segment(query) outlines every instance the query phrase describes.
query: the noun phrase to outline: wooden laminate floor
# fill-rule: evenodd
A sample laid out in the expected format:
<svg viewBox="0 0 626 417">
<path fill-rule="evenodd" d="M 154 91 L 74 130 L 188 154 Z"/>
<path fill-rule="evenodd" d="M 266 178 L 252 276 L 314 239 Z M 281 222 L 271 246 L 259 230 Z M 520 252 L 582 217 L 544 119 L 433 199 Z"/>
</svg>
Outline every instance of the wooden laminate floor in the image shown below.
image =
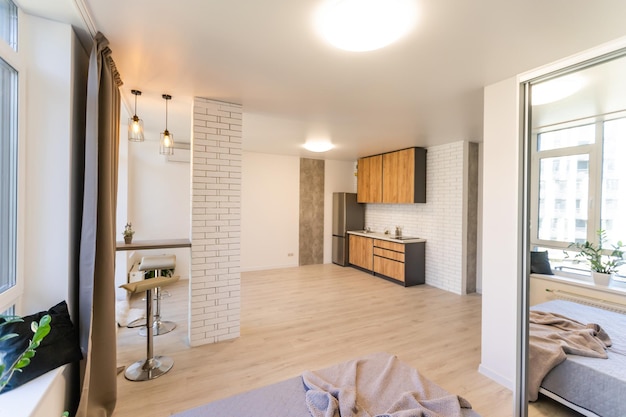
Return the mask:
<svg viewBox="0 0 626 417">
<path fill-rule="evenodd" d="M 173 296 L 164 300 L 161 310 L 164 318 L 178 323 L 178 327 L 170 333 L 154 337 L 155 354 L 172 356 L 176 363 L 170 372 L 155 380 L 143 382 L 127 381 L 121 373 L 118 377 L 118 400 L 114 417 L 156 417 L 167 416 L 218 399 L 297 376 L 306 370 L 315 370 L 370 353 L 382 351 L 394 354 L 449 391 L 465 397 L 483 417 L 512 417 L 512 393 L 478 372 L 480 361 L 481 295 L 460 296 L 425 285 L 405 288 L 354 269 L 326 264 L 284 269 L 242 273 L 241 283 L 242 300 L 241 321 L 241 337 L 234 340 L 192 348 L 187 344 L 187 311 L 188 281 L 182 281 L 168 288 Z M 128 365 L 145 356 L 145 339 L 137 334 L 138 329 L 118 328 L 118 365 Z M 578 416 L 546 398 L 530 406 L 529 416 Z M 144 307 L 140 297 L 131 301 L 131 307 Z"/>
</svg>

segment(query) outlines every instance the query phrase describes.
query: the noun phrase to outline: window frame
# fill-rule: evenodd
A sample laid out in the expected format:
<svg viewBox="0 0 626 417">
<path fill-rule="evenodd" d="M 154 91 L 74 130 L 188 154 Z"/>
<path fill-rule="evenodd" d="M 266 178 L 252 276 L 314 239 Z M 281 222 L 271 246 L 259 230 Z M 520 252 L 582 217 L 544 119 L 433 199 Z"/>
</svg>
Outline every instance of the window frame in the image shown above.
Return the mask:
<svg viewBox="0 0 626 417">
<path fill-rule="evenodd" d="M 602 200 L 603 153 L 604 141 L 604 123 L 626 117 L 626 111 L 612 113 L 579 120 L 566 122 L 534 129 L 531 133 L 531 152 L 530 207 L 530 243 L 532 248 L 542 248 L 568 250 L 571 242 L 539 239 L 539 171 L 541 163 L 541 159 L 589 154 L 589 173 L 587 211 L 586 240 L 598 244 L 597 231 L 601 228 Z M 581 126 L 595 123 L 595 143 L 538 151 L 538 136 L 543 133 L 556 130 Z M 609 254 L 610 250 L 606 249 L 604 253 Z"/>
<path fill-rule="evenodd" d="M 22 296 L 24 291 L 24 239 L 26 208 L 24 191 L 25 187 L 25 121 L 26 107 L 25 102 L 26 82 L 24 58 L 19 47 L 19 41 L 22 37 L 22 25 L 18 23 L 23 20 L 23 13 L 19 6 L 17 12 L 18 45 L 16 49 L 0 38 L 0 57 L 8 64 L 17 71 L 17 127 L 17 167 L 16 220 L 17 224 L 16 239 L 16 255 L 15 266 L 16 282 L 14 286 L 0 294 L 0 312 L 13 308 L 18 313 L 21 309 Z"/>
</svg>

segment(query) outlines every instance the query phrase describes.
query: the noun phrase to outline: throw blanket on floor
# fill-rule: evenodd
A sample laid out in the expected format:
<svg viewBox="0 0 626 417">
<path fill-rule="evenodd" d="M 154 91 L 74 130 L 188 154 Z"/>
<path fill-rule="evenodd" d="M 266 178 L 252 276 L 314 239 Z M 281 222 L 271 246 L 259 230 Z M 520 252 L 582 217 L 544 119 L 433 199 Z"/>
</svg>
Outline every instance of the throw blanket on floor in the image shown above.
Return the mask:
<svg viewBox="0 0 626 417">
<path fill-rule="evenodd" d="M 606 348 L 611 347 L 611 340 L 605 331 L 597 324 L 583 324 L 570 318 L 554 313 L 531 310 L 529 318 L 530 325 L 529 340 L 529 364 L 528 387 L 528 400 L 533 401 L 537 400 L 540 384 L 549 371 L 567 358 L 566 354 L 571 354 L 604 359 L 608 358 Z"/>
<path fill-rule="evenodd" d="M 312 417 L 462 417 L 461 408 L 472 408 L 465 399 L 449 393 L 442 388 L 420 375 L 418 371 L 400 361 L 394 356 L 384 353 L 379 353 L 342 363 L 319 371 L 305 371 L 302 376 L 306 390 L 306 403 Z"/>
</svg>

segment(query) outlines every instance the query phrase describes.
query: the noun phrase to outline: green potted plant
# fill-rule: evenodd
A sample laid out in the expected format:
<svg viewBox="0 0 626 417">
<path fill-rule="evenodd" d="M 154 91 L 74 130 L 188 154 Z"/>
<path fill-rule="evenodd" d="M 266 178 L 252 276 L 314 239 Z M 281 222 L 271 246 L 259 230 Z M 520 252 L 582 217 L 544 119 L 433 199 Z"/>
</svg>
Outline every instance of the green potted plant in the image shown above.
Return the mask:
<svg viewBox="0 0 626 417">
<path fill-rule="evenodd" d="M 617 245 L 612 245 L 613 249 L 611 253 L 607 255 L 604 254 L 605 250 L 604 246 L 607 242 L 606 231 L 602 230 L 598 230 L 598 245 L 586 241 L 583 243 L 572 243 L 568 246 L 579 251 L 575 258 L 582 258 L 586 260 L 590 267 L 591 273 L 595 283 L 601 285 L 608 285 L 611 274 L 615 273 L 618 266 L 624 263 L 624 252 L 622 249 L 625 247 L 621 240 L 617 242 Z"/>
<path fill-rule="evenodd" d="M 20 354 L 18 358 L 12 363 L 5 363 L 0 360 L 0 392 L 4 389 L 15 372 L 21 372 L 23 368 L 30 364 L 30 359 L 34 356 L 36 350 L 50 331 L 51 315 L 44 315 L 39 322 L 32 322 L 31 325 L 33 336 L 26 350 Z M 0 323 L 0 327 L 13 322 L 23 321 L 20 317 L 14 316 L 4 316 L 0 315 L 0 319 L 4 319 Z M 0 343 L 19 335 L 13 333 L 9 333 L 0 337 Z"/>
<path fill-rule="evenodd" d="M 130 222 L 125 225 L 124 231 L 122 232 L 124 239 L 125 243 L 128 244 L 132 243 L 132 239 L 135 232 L 132 228 L 132 224 Z"/>
</svg>

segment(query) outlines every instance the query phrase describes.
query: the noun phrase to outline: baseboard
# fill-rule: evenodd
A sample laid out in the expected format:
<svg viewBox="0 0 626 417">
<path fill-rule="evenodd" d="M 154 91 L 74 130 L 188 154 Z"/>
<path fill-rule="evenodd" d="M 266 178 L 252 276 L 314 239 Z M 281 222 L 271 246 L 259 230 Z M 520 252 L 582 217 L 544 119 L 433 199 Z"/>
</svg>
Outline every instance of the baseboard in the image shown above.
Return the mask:
<svg viewBox="0 0 626 417">
<path fill-rule="evenodd" d="M 481 374 L 493 380 L 499 384 L 512 391 L 516 390 L 515 389 L 515 385 L 514 381 L 504 377 L 501 375 L 485 367 L 481 363 L 478 370 Z"/>
</svg>

